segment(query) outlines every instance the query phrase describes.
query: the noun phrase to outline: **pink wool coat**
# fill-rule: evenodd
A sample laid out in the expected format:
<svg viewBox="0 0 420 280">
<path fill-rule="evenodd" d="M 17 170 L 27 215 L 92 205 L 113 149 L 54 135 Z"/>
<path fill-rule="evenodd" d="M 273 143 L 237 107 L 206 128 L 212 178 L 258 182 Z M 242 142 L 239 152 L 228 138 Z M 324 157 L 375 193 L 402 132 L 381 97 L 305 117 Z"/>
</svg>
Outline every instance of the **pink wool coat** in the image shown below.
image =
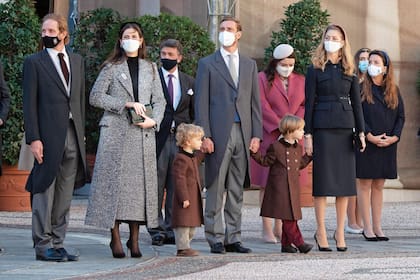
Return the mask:
<svg viewBox="0 0 420 280">
<path fill-rule="evenodd" d="M 293 72 L 288 79 L 288 91 L 286 92 L 282 81 L 279 75 L 276 73 L 271 87 L 269 85 L 264 72 L 260 72 L 258 76 L 260 91 L 261 104 L 263 117 L 263 137 L 260 148 L 263 153 L 268 149 L 269 145 L 276 141 L 280 135 L 278 128 L 281 118 L 287 114 L 292 114 L 304 118 L 304 113 L 305 91 L 304 92 L 305 80 L 304 76 Z M 266 187 L 269 169 L 258 164 L 253 160 L 251 160 L 251 184 L 257 186 Z M 300 182 L 302 185 L 306 184 L 308 175 L 306 170 L 302 170 L 301 173 Z"/>
</svg>

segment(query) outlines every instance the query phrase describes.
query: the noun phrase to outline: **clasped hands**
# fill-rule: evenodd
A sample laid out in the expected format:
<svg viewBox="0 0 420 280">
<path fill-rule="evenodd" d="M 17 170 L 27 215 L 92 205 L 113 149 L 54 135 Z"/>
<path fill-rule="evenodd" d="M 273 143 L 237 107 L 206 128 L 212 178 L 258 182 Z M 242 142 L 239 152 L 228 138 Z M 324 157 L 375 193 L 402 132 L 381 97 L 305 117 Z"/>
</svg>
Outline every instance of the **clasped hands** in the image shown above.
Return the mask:
<svg viewBox="0 0 420 280">
<path fill-rule="evenodd" d="M 127 102 L 125 106 L 127 108 L 132 108 L 135 110 L 136 114 L 140 115 L 145 119 L 144 122 L 135 124 L 136 125 L 142 128 L 151 128 L 155 126 L 156 126 L 156 122 L 148 116 L 146 114 L 146 109 L 145 105 L 138 102 Z"/>
<path fill-rule="evenodd" d="M 379 147 L 387 147 L 393 144 L 398 141 L 399 138 L 396 136 L 387 136 L 386 133 L 385 133 L 378 135 L 375 136 L 370 133 L 367 135 L 369 141 Z"/>
</svg>

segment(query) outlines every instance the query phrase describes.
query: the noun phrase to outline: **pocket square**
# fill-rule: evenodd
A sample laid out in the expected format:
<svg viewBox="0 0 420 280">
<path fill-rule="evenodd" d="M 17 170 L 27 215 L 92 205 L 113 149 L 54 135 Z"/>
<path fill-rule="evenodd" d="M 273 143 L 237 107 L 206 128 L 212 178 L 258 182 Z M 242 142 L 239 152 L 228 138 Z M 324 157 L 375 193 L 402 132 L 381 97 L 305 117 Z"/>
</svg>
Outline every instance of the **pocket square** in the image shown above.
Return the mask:
<svg viewBox="0 0 420 280">
<path fill-rule="evenodd" d="M 194 94 L 193 90 L 192 89 L 188 89 L 187 94 L 191 96 Z"/>
</svg>

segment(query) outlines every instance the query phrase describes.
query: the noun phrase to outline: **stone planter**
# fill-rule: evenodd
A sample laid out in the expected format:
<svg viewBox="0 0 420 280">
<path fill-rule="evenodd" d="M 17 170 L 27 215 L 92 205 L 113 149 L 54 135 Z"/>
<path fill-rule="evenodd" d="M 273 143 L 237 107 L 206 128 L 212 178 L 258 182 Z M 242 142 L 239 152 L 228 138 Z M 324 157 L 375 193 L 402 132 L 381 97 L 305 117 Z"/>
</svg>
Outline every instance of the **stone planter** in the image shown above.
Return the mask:
<svg viewBox="0 0 420 280">
<path fill-rule="evenodd" d="M 2 165 L 3 174 L 0 178 L 0 211 L 31 211 L 30 198 L 30 193 L 25 190 L 25 185 L 30 172 L 26 171 L 18 170 L 16 166 Z"/>
</svg>

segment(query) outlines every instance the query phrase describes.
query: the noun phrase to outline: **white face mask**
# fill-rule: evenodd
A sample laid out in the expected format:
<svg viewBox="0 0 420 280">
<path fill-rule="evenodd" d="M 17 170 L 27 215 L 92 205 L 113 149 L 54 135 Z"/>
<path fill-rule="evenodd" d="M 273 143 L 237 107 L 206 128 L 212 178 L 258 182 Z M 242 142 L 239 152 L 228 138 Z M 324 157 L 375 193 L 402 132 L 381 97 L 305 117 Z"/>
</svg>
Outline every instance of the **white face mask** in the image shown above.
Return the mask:
<svg viewBox="0 0 420 280">
<path fill-rule="evenodd" d="M 276 70 L 280 76 L 288 78 L 291 73 L 292 73 L 294 69 L 294 66 L 289 67 L 285 66 L 277 65 L 276 68 Z"/>
<path fill-rule="evenodd" d="M 342 44 L 341 42 L 329 41 L 324 41 L 324 47 L 327 52 L 333 53 L 341 49 L 342 48 Z"/>
<path fill-rule="evenodd" d="M 235 41 L 235 33 L 230 32 L 226 31 L 224 31 L 219 33 L 219 40 L 220 44 L 226 47 L 232 46 Z"/>
<path fill-rule="evenodd" d="M 140 41 L 132 39 L 123 39 L 121 45 L 121 46 L 125 51 L 126 52 L 130 53 L 134 52 L 138 50 L 140 46 Z"/>
<path fill-rule="evenodd" d="M 375 77 L 381 74 L 382 72 L 382 67 L 370 64 L 368 67 L 368 73 L 371 77 Z"/>
</svg>

